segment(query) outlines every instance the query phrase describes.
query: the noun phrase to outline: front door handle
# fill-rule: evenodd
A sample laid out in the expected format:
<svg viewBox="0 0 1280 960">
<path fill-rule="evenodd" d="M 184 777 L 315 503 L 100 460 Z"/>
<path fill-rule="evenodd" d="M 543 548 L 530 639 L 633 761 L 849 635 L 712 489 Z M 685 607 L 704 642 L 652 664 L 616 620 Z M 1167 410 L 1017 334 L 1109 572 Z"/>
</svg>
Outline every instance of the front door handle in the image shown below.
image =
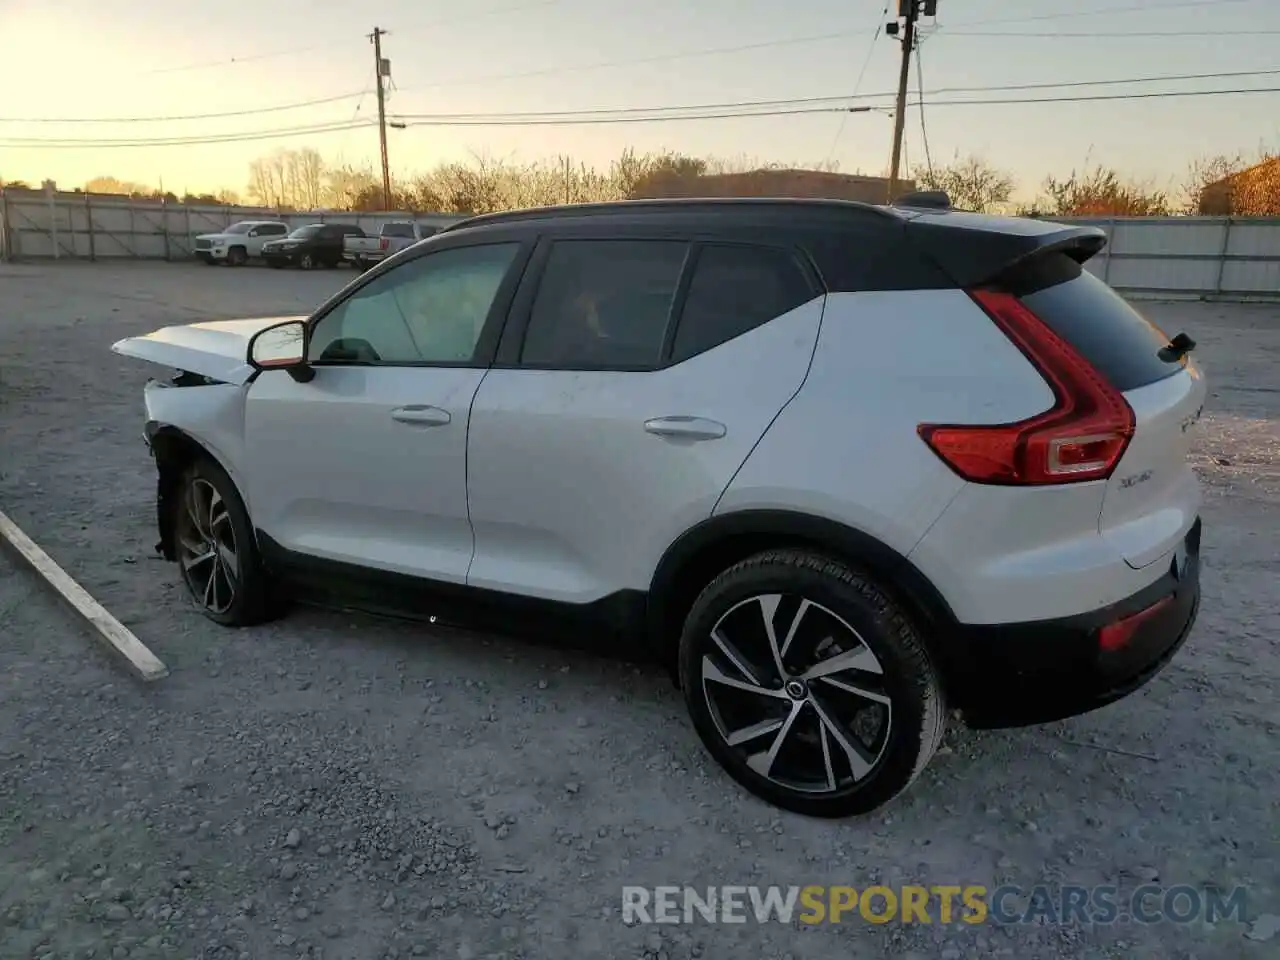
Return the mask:
<svg viewBox="0 0 1280 960">
<path fill-rule="evenodd" d="M 449 424 L 451 420 L 451 416 L 447 410 L 428 405 L 411 405 L 394 409 L 391 413 L 392 418 L 398 422 L 420 426 L 437 426 Z"/>
<path fill-rule="evenodd" d="M 644 422 L 644 428 L 647 432 L 664 438 L 692 440 L 710 440 L 722 438 L 726 435 L 727 429 L 725 425 L 716 421 L 704 418 L 685 416 L 676 416 L 650 419 Z"/>
</svg>

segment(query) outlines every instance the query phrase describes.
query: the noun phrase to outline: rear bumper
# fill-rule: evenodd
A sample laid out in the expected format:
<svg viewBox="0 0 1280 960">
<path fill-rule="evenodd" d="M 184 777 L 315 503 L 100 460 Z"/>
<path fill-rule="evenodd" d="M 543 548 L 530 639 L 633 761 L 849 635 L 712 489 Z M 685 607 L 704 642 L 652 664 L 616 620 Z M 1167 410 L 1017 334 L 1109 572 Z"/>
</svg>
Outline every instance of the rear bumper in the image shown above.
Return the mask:
<svg viewBox="0 0 1280 960">
<path fill-rule="evenodd" d="M 965 665 L 961 674 L 953 677 L 953 703 L 963 710 L 967 725 L 978 728 L 1010 727 L 1049 722 L 1091 711 L 1128 695 L 1146 683 L 1170 661 L 1189 635 L 1198 613 L 1200 599 L 1199 560 L 1201 522 L 1198 518 L 1185 540 L 1185 561 L 1180 570 L 1177 558 L 1159 580 L 1134 595 L 1100 610 L 1074 617 L 1028 623 L 960 627 L 956 663 Z"/>
</svg>

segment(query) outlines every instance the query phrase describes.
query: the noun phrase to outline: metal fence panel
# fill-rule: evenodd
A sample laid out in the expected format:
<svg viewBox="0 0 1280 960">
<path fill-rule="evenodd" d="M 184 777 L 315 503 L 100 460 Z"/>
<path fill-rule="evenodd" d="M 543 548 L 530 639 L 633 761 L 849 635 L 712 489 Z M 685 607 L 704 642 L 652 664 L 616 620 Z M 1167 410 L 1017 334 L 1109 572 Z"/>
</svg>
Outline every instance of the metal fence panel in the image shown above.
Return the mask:
<svg viewBox="0 0 1280 960">
<path fill-rule="evenodd" d="M 387 222 L 409 219 L 442 227 L 465 218 L 457 215 L 398 212 L 357 213 L 334 211 L 281 213 L 260 207 L 186 205 L 75 193 L 59 193 L 51 197 L 41 191 L 0 190 L 0 250 L 6 259 L 67 257 L 97 259 L 135 258 L 181 260 L 191 258 L 196 235 L 219 232 L 236 221 L 251 219 L 277 219 L 295 227 L 317 222 L 354 223 L 373 235 Z M 1280 299 L 1280 218 L 1164 217 L 1142 218 L 1094 218 L 1067 219 L 1062 222 L 1096 225 L 1108 233 L 1108 245 L 1087 267 L 1122 292 L 1158 296 L 1219 297 L 1260 297 Z"/>
<path fill-rule="evenodd" d="M 1066 219 L 1062 222 L 1095 225 L 1109 232 L 1108 247 L 1088 264 L 1090 269 L 1122 292 L 1142 295 L 1187 297 L 1280 299 L 1280 218 L 1165 217 L 1159 218 Z"/>
<path fill-rule="evenodd" d="M 244 220 L 279 220 L 294 228 L 319 221 L 359 224 L 366 232 L 375 233 L 387 222 L 410 219 L 432 226 L 444 226 L 466 219 L 462 216 L 434 213 L 390 212 L 353 213 L 340 211 L 285 213 L 258 207 L 173 204 L 157 201 L 79 193 L 56 193 L 52 198 L 42 191 L 0 189 L 0 252 L 6 260 L 62 257 L 92 259 L 149 259 L 182 260 L 192 257 L 195 236 L 223 231 L 230 224 Z"/>
</svg>

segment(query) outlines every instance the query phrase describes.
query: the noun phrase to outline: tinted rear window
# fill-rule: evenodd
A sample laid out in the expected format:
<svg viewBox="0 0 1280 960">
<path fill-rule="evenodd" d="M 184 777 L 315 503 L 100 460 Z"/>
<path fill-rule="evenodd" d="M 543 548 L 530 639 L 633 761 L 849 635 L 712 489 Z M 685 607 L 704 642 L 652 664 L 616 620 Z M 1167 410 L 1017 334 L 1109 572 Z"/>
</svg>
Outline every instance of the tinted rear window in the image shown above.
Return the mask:
<svg viewBox="0 0 1280 960">
<path fill-rule="evenodd" d="M 677 363 L 713 348 L 792 310 L 814 297 L 809 285 L 792 255 L 781 250 L 740 246 L 712 246 L 704 247 L 699 255 L 675 337 L 672 360 Z"/>
<path fill-rule="evenodd" d="M 405 223 L 391 223 L 383 226 L 381 232 L 383 237 L 408 238 L 414 237 L 414 228 L 413 224 Z"/>
<path fill-rule="evenodd" d="M 1021 269 L 1003 284 L 1020 298 L 1042 320 L 1069 343 L 1117 389 L 1123 392 L 1147 385 L 1177 373 L 1183 364 L 1162 361 L 1157 352 L 1168 343 L 1168 338 L 1105 283 L 1066 255 L 1058 254 Z"/>
</svg>

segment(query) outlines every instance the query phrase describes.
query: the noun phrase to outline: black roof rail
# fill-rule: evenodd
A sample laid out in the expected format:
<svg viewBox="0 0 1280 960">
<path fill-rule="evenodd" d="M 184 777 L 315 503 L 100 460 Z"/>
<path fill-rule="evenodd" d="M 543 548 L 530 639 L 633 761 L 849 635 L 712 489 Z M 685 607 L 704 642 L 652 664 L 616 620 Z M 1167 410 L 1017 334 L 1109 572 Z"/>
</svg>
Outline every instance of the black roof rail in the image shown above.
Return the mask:
<svg viewBox="0 0 1280 960">
<path fill-rule="evenodd" d="M 880 206 L 847 200 L 811 198 L 727 197 L 690 197 L 609 201 L 528 208 L 477 215 L 444 227 L 440 232 L 448 232 L 475 227 L 551 218 L 602 216 L 633 213 L 673 213 L 683 211 L 765 208 L 804 207 L 855 212 L 880 217 L 894 217 L 892 213 Z"/>
<path fill-rule="evenodd" d="M 934 209 L 952 209 L 952 203 L 947 192 L 940 190 L 932 190 L 928 191 L 919 191 L 908 193 L 894 200 L 892 205 L 898 207 L 904 207 Z"/>
</svg>

